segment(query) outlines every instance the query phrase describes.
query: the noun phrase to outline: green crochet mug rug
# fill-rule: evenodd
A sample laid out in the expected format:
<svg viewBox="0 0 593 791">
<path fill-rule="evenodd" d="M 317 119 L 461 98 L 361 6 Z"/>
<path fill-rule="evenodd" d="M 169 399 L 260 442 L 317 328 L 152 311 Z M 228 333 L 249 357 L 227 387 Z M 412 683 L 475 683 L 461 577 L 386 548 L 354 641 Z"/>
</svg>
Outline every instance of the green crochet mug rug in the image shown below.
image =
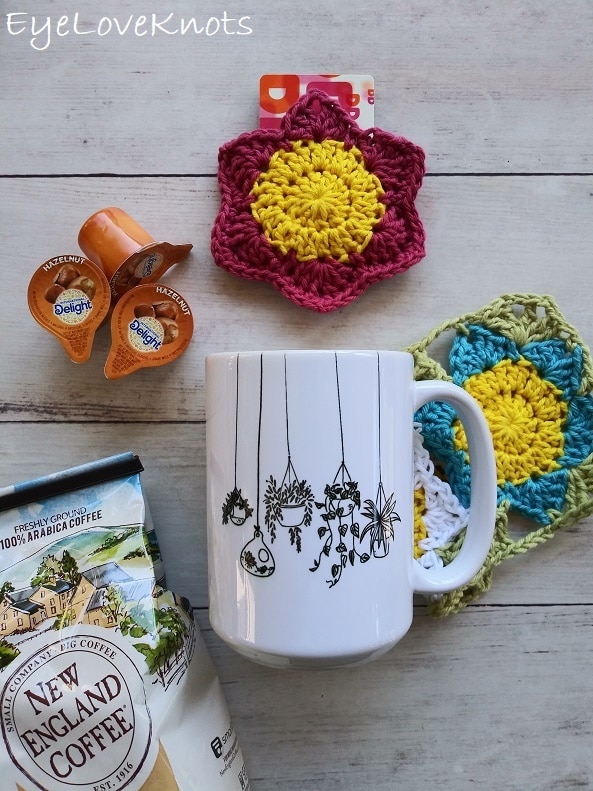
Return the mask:
<svg viewBox="0 0 593 791">
<path fill-rule="evenodd" d="M 566 321 L 552 297 L 532 294 L 512 294 L 501 296 L 479 310 L 449 320 L 406 349 L 414 356 L 416 379 L 443 379 L 461 386 L 477 400 L 484 413 L 492 434 L 497 466 L 497 513 L 494 537 L 488 557 L 478 574 L 464 587 L 428 601 L 429 612 L 438 618 L 456 612 L 490 590 L 495 566 L 548 540 L 561 528 L 573 524 L 593 511 L 593 365 L 591 354 L 576 329 Z M 415 558 L 426 567 L 449 564 L 461 548 L 469 505 L 470 469 L 465 433 L 452 407 L 442 402 L 430 402 L 417 411 L 415 427 Z"/>
</svg>

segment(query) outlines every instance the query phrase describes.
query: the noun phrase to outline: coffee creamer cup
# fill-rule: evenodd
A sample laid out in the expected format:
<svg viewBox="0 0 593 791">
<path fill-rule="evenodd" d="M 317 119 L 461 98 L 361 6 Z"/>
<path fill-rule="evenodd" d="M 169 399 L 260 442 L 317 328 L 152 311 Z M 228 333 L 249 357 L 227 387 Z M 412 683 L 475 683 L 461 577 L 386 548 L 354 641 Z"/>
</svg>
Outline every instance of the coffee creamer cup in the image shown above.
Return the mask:
<svg viewBox="0 0 593 791">
<path fill-rule="evenodd" d="M 112 342 L 104 370 L 107 379 L 119 379 L 142 368 L 158 367 L 174 361 L 185 352 L 192 337 L 194 326 L 192 312 L 186 300 L 176 291 L 162 284 L 143 284 L 128 291 L 115 306 L 111 318 L 111 334 Z"/>
<path fill-rule="evenodd" d="M 78 255 L 61 255 L 47 260 L 33 274 L 28 289 L 28 304 L 32 315 L 39 324 L 57 338 L 72 361 L 78 363 L 86 362 L 89 358 L 95 334 L 108 314 L 110 303 L 109 285 L 103 271 L 90 260 Z"/>
</svg>

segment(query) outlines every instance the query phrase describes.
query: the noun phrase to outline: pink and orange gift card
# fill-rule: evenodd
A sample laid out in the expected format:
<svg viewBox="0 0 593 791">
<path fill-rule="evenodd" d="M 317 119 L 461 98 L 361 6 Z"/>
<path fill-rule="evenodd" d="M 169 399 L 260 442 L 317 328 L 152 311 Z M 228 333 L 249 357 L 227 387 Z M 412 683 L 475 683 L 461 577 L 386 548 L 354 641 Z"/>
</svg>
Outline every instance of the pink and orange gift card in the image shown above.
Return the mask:
<svg viewBox="0 0 593 791">
<path fill-rule="evenodd" d="M 265 74 L 260 78 L 260 129 L 277 129 L 286 111 L 302 96 L 310 90 L 321 90 L 338 102 L 351 118 L 362 130 L 374 126 L 374 78 L 368 75 L 336 75 Z"/>
</svg>

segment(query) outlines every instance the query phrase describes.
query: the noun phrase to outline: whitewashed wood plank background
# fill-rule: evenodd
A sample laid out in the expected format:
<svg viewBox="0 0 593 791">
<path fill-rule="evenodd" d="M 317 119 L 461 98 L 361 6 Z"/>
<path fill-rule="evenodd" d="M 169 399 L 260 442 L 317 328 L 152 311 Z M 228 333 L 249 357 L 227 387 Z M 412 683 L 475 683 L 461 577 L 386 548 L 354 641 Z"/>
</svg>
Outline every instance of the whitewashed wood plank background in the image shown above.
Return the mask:
<svg viewBox="0 0 593 791">
<path fill-rule="evenodd" d="M 504 292 L 552 293 L 567 318 L 592 346 L 593 170 L 593 5 L 587 0 L 558 2 L 395 2 L 237 0 L 225 7 L 230 18 L 250 17 L 251 35 L 197 36 L 76 33 L 74 29 L 92 31 L 104 16 L 125 21 L 154 13 L 171 30 L 179 18 L 221 16 L 225 5 L 215 0 L 175 0 L 156 9 L 140 0 L 106 0 L 102 3 L 39 0 L 29 9 L 4 0 L 0 22 L 0 240 L 2 244 L 0 327 L 0 486 L 129 448 L 139 453 L 146 467 L 143 479 L 159 534 L 171 588 L 191 598 L 225 688 L 256 791 L 356 789 L 415 791 L 436 787 L 458 791 L 499 788 L 546 791 L 593 787 L 592 632 L 591 518 L 561 532 L 549 543 L 499 567 L 490 593 L 455 617 L 435 622 L 418 599 L 412 631 L 396 649 L 369 666 L 336 672 L 286 674 L 251 664 L 224 647 L 207 623 L 203 358 L 211 351 L 254 348 L 402 348 L 451 316 L 478 308 Z M 377 125 L 406 136 L 426 149 L 428 173 L 417 202 L 427 233 L 427 258 L 407 273 L 375 286 L 345 309 L 322 317 L 296 307 L 265 285 L 239 280 L 214 267 L 209 251 L 209 232 L 218 207 L 216 160 L 218 145 L 257 125 L 258 80 L 262 72 L 365 72 L 375 76 Z M 76 236 L 86 216 L 105 205 L 121 205 L 156 238 L 195 243 L 190 259 L 169 272 L 165 279 L 188 299 L 195 313 L 196 335 L 187 353 L 172 365 L 108 383 L 102 371 L 109 344 L 107 330 L 99 331 L 90 362 L 72 365 L 55 340 L 37 326 L 26 309 L 26 289 L 32 271 L 47 257 L 77 251 Z M 31 47 L 31 13 L 38 29 L 49 15 L 53 26 L 49 42 L 41 31 Z M 10 35 L 5 14 L 19 12 L 29 29 Z M 69 35 L 58 36 L 54 25 L 67 14 Z"/>
<path fill-rule="evenodd" d="M 262 74 L 316 68 L 321 73 L 371 73 L 376 79 L 378 125 L 410 137 L 427 150 L 433 172 L 590 172 L 592 159 L 590 132 L 593 122 L 593 68 L 589 52 L 593 10 L 588 0 L 543 3 L 506 0 L 496 3 L 470 0 L 395 2 L 318 0 L 314 3 L 260 0 L 237 0 L 227 7 L 230 18 L 250 17 L 251 35 L 168 35 L 157 30 L 153 38 L 150 23 L 138 30 L 148 35 L 119 34 L 115 28 L 105 36 L 84 33 L 98 29 L 101 17 L 117 17 L 122 28 L 129 18 L 156 12 L 159 23 L 173 14 L 165 29 L 177 30 L 181 19 L 195 17 L 204 24 L 210 16 L 220 17 L 224 9 L 218 0 L 181 0 L 149 7 L 138 0 L 105 0 L 100 4 L 38 1 L 29 10 L 5 3 L 7 11 L 35 14 L 38 30 L 48 14 L 55 25 L 61 15 L 69 15 L 68 36 L 52 34 L 48 48 L 39 53 L 31 47 L 31 17 L 14 17 L 29 26 L 16 36 L 2 34 L 3 82 L 0 134 L 6 142 L 12 160 L 5 172 L 52 173 L 91 172 L 116 173 L 215 173 L 217 146 L 258 123 L 254 91 Z M 45 47 L 48 35 L 40 33 L 34 46 Z M 73 32 L 73 15 L 79 10 L 78 35 Z"/>
</svg>

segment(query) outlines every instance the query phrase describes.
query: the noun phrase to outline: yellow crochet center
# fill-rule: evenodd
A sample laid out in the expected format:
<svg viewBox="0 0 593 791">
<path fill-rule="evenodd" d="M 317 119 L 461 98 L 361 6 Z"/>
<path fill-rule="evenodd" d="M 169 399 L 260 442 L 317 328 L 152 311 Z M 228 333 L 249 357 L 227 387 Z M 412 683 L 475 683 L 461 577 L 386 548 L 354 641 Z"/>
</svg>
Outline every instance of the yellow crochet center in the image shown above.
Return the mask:
<svg viewBox="0 0 593 791">
<path fill-rule="evenodd" d="M 478 401 L 484 413 L 492 433 L 497 465 L 498 484 L 503 485 L 506 481 L 516 485 L 523 483 L 533 475 L 541 475 L 560 468 L 557 459 L 563 455 L 564 441 L 563 428 L 568 412 L 568 407 L 562 396 L 562 391 L 550 382 L 541 378 L 536 368 L 527 359 L 521 358 L 517 361 L 503 360 L 491 369 L 469 377 L 464 384 L 464 389 Z M 454 422 L 455 447 L 467 451 L 467 441 L 463 428 L 458 420 Z"/>
<path fill-rule="evenodd" d="M 374 228 L 384 215 L 386 207 L 381 201 L 384 191 L 378 178 L 366 169 L 361 151 L 355 147 L 347 149 L 342 141 L 325 140 L 319 143 L 311 141 L 294 141 L 290 150 L 280 150 L 274 153 L 266 170 L 260 174 L 251 192 L 251 211 L 272 246 L 285 255 L 292 250 L 300 262 L 328 258 L 344 263 L 348 263 L 351 253 L 361 253 L 369 243 Z"/>
<path fill-rule="evenodd" d="M 419 546 L 419 542 L 427 537 L 427 529 L 423 517 L 426 510 L 426 501 L 423 487 L 414 490 L 414 555 L 415 559 L 419 559 L 424 554 L 424 550 Z"/>
</svg>

